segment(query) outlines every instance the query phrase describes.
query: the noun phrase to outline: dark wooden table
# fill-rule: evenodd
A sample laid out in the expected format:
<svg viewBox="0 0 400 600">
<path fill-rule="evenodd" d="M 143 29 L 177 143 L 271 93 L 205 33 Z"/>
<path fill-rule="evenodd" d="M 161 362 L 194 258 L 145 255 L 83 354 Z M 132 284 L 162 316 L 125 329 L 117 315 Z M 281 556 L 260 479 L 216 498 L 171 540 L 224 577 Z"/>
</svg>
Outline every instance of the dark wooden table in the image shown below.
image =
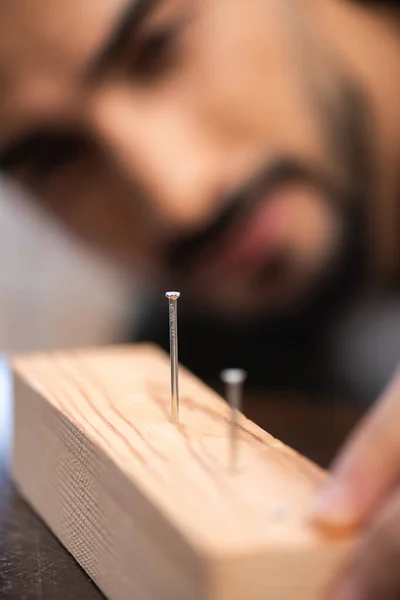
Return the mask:
<svg viewBox="0 0 400 600">
<path fill-rule="evenodd" d="M 10 437 L 7 433 L 5 414 L 11 395 L 0 388 L 0 418 L 3 425 L 0 429 L 0 598 L 7 600 L 94 600 L 104 597 L 72 558 L 17 493 L 7 473 L 7 457 L 10 453 Z M 327 466 L 339 445 L 362 414 L 362 408 L 353 405 L 324 401 L 276 398 L 271 399 L 265 393 L 252 393 L 246 396 L 245 411 L 249 417 L 275 436 L 323 466 Z"/>
</svg>

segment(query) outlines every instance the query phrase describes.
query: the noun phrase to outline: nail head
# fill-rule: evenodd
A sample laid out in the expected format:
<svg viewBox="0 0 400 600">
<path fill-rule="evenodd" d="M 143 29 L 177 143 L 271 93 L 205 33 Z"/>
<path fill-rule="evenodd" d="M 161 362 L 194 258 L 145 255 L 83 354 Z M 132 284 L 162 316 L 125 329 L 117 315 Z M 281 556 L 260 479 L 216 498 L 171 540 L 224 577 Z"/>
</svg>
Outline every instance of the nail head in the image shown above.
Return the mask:
<svg viewBox="0 0 400 600">
<path fill-rule="evenodd" d="M 165 294 L 166 298 L 174 300 L 176 300 L 180 297 L 180 293 L 175 291 L 170 291 Z"/>
<path fill-rule="evenodd" d="M 246 370 L 238 369 L 226 369 L 222 371 L 220 376 L 223 382 L 229 384 L 237 384 L 242 383 L 246 380 L 247 376 Z"/>
</svg>

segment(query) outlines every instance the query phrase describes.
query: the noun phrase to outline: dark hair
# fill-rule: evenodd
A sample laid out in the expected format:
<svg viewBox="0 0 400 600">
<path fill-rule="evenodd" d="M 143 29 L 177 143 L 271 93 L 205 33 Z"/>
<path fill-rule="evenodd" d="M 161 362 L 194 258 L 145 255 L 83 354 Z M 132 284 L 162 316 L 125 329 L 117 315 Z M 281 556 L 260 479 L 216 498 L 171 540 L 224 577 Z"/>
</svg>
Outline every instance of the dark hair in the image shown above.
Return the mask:
<svg viewBox="0 0 400 600">
<path fill-rule="evenodd" d="M 399 0 L 352 0 L 360 4 L 372 5 L 376 5 L 391 6 L 393 7 L 399 4 Z"/>
</svg>

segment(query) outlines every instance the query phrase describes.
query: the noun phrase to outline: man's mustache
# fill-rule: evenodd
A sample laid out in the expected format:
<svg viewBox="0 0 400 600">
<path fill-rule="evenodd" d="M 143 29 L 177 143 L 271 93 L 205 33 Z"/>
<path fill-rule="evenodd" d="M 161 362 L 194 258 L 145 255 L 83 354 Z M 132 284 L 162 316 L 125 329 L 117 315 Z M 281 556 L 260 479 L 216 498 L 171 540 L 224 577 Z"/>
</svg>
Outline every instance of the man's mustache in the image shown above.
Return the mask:
<svg viewBox="0 0 400 600">
<path fill-rule="evenodd" d="M 167 253 L 166 264 L 169 271 L 181 274 L 186 274 L 204 251 L 217 241 L 226 230 L 234 224 L 245 218 L 247 214 L 251 213 L 260 201 L 268 201 L 276 189 L 283 185 L 301 183 L 315 188 L 323 192 L 322 196 L 330 198 L 335 197 L 333 187 L 322 174 L 296 161 L 287 159 L 268 163 L 263 169 L 259 171 L 243 186 L 232 193 L 220 203 L 223 208 L 219 211 L 211 224 L 199 232 L 175 241 Z"/>
</svg>

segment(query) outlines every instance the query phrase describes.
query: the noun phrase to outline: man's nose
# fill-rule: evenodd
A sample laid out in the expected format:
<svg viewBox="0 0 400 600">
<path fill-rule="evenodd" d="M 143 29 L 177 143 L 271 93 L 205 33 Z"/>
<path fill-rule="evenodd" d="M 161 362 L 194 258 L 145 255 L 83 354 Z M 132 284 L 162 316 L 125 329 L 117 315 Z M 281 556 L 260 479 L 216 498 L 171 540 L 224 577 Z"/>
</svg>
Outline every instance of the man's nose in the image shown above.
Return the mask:
<svg viewBox="0 0 400 600">
<path fill-rule="evenodd" d="M 218 170 L 221 166 L 221 155 L 196 122 L 166 98 L 162 100 L 132 98 L 129 93 L 120 91 L 106 94 L 94 107 L 91 120 L 106 151 L 124 177 L 137 184 L 143 190 L 156 219 L 161 220 L 164 227 L 172 230 L 185 232 L 195 228 L 208 220 L 216 208 L 215 203 L 222 187 L 218 181 Z"/>
</svg>

